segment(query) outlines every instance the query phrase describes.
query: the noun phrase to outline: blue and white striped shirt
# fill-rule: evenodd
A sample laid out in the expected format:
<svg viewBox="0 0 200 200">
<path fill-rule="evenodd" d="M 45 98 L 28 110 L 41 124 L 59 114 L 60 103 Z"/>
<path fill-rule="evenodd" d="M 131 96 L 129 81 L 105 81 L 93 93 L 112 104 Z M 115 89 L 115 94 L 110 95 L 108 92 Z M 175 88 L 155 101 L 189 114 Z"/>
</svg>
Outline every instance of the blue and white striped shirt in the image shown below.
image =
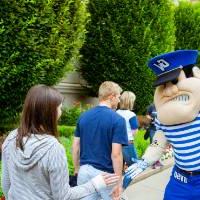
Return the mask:
<svg viewBox="0 0 200 200">
<path fill-rule="evenodd" d="M 198 114 L 198 116 L 192 121 L 191 122 L 178 125 L 165 125 L 161 124 L 157 119 L 156 122 L 156 126 L 157 130 L 162 130 L 164 133 L 168 141 L 172 146 L 173 147 L 175 160 L 177 167 L 187 171 L 200 171 L 200 114 Z"/>
</svg>

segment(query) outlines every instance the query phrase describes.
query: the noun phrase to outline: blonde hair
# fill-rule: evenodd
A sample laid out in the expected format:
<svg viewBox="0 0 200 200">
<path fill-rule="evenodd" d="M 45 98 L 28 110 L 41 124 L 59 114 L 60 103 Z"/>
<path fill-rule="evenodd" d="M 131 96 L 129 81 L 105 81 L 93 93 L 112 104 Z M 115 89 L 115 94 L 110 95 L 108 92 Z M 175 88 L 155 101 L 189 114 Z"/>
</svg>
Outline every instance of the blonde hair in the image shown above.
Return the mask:
<svg viewBox="0 0 200 200">
<path fill-rule="evenodd" d="M 129 91 L 124 91 L 121 96 L 120 99 L 120 109 L 125 109 L 132 110 L 135 102 L 136 97 L 134 93 Z"/>
<path fill-rule="evenodd" d="M 122 92 L 122 88 L 116 83 L 111 81 L 106 81 L 102 83 L 99 88 L 98 95 L 100 101 L 103 100 L 107 100 L 110 95 L 116 95 L 121 93 Z"/>
</svg>

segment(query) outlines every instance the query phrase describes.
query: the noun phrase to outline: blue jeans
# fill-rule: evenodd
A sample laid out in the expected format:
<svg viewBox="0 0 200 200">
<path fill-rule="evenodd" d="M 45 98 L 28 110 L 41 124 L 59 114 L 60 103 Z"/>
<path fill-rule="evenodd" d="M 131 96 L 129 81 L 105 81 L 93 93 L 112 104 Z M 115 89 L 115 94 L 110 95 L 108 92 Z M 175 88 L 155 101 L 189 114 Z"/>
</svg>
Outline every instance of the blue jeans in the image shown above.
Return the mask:
<svg viewBox="0 0 200 200">
<path fill-rule="evenodd" d="M 90 165 L 82 165 L 79 170 L 78 175 L 77 184 L 80 185 L 86 183 L 96 176 L 105 172 L 102 171 L 97 169 Z M 81 198 L 81 200 L 102 200 L 100 199 L 106 200 L 110 200 L 112 199 L 111 194 L 112 196 L 112 191 L 113 187 L 107 187 L 107 188 L 100 190 L 100 191 L 87 196 L 88 197 Z"/>
<path fill-rule="evenodd" d="M 193 176 L 184 174 L 175 166 L 172 172 L 172 174 L 170 178 L 170 180 L 166 187 L 164 196 L 164 200 L 200 200 L 200 175 L 197 175 Z"/>
<path fill-rule="evenodd" d="M 123 146 L 122 151 L 123 149 L 123 155 L 124 163 L 125 161 L 128 166 L 129 166 L 135 162 L 133 161 L 138 159 L 137 154 L 136 148 L 135 148 L 134 144 L 130 144 L 127 146 Z"/>
</svg>

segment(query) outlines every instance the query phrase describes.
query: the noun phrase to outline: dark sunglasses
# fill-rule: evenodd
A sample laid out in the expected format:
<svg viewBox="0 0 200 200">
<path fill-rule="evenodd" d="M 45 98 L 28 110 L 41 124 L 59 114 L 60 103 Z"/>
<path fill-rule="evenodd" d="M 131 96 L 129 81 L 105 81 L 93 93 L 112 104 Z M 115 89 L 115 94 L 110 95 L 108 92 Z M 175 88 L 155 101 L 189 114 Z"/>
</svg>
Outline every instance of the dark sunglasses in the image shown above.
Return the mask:
<svg viewBox="0 0 200 200">
<path fill-rule="evenodd" d="M 194 65 L 190 65 L 184 68 L 183 69 L 184 72 L 186 77 L 188 78 L 193 77 L 193 74 L 192 69 Z"/>
<path fill-rule="evenodd" d="M 192 69 L 194 65 L 190 65 L 182 69 L 184 71 L 186 78 L 194 77 L 193 76 L 193 74 Z M 172 84 L 177 84 L 178 82 L 178 76 L 177 78 L 171 81 Z"/>
</svg>

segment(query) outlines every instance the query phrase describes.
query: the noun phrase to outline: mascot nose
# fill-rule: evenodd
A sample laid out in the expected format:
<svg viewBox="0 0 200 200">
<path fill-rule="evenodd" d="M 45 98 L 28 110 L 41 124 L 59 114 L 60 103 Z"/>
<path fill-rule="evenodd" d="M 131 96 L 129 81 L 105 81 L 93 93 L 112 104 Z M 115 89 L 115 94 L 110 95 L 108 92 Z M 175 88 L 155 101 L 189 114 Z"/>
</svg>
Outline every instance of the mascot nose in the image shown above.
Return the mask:
<svg viewBox="0 0 200 200">
<path fill-rule="evenodd" d="M 171 84 L 173 83 L 169 82 L 168 83 L 167 82 L 163 91 L 164 96 L 168 96 L 169 97 L 174 95 L 178 92 L 178 88 L 176 84 Z"/>
</svg>

